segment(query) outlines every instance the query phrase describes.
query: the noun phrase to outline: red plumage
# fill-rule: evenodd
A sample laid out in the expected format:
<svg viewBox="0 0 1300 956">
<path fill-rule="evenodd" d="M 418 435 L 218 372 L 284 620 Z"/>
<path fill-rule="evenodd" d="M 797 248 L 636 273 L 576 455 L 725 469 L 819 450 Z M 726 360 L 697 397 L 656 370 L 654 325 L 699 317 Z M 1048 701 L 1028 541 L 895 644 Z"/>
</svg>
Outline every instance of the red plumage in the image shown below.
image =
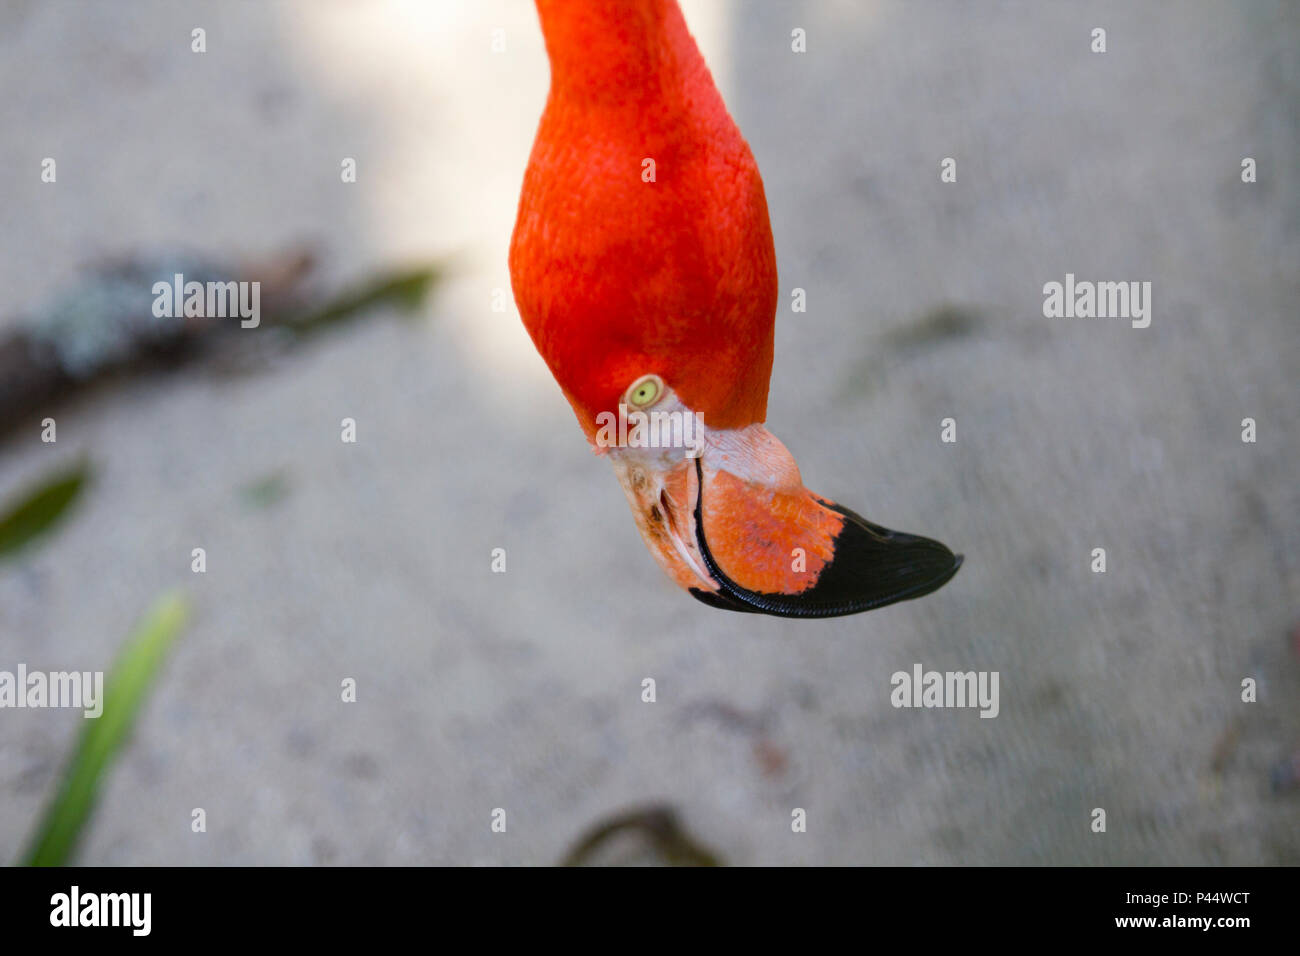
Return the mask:
<svg viewBox="0 0 1300 956">
<path fill-rule="evenodd" d="M 761 178 L 750 151 L 731 118 L 673 0 L 538 0 L 552 71 L 551 88 L 526 175 L 509 258 L 513 289 L 525 325 L 591 438 L 597 413 L 616 410 L 620 395 L 637 376 L 653 371 L 713 428 L 736 428 L 764 420 L 772 357 L 773 326 L 778 292 L 775 254 Z M 645 159 L 653 159 L 655 182 L 643 180 Z"/>
</svg>

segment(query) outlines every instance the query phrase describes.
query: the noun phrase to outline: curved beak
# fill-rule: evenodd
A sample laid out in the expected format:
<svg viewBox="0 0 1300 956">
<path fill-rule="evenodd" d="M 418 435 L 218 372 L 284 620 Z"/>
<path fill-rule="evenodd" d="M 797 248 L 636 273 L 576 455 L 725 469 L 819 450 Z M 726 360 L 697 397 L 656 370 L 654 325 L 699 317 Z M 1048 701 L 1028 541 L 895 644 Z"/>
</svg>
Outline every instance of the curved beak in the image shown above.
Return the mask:
<svg viewBox="0 0 1300 956">
<path fill-rule="evenodd" d="M 804 487 L 796 464 L 784 445 L 759 424 L 738 430 L 708 432 L 697 456 L 685 458 L 668 450 L 611 449 L 612 461 L 649 550 L 670 577 L 699 600 L 716 608 L 798 618 L 832 617 L 858 613 L 929 594 L 950 581 L 964 560 L 938 541 L 881 527 Z"/>
</svg>

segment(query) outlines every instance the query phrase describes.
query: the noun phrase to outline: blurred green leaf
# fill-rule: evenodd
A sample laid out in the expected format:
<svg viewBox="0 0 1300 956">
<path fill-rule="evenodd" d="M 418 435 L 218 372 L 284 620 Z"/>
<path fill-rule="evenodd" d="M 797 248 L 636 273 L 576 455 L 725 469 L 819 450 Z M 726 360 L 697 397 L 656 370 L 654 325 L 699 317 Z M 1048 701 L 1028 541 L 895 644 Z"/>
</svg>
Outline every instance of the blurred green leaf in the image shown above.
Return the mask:
<svg viewBox="0 0 1300 956">
<path fill-rule="evenodd" d="M 439 266 L 429 265 L 390 273 L 341 293 L 320 307 L 292 318 L 284 324 L 301 334 L 312 333 L 355 317 L 365 309 L 381 305 L 391 305 L 403 311 L 413 312 L 421 306 L 434 283 L 442 275 Z"/>
<path fill-rule="evenodd" d="M 78 497 L 91 476 L 92 470 L 88 462 L 82 461 L 69 468 L 65 466 L 18 495 L 16 500 L 0 511 L 0 560 L 10 557 L 32 541 L 52 529 L 66 513 L 68 509 Z"/>
<path fill-rule="evenodd" d="M 969 337 L 982 330 L 986 325 L 985 314 L 975 308 L 953 304 L 942 304 L 871 341 L 869 353 L 852 363 L 838 390 L 838 399 L 844 401 L 867 398 L 887 386 L 890 371 L 901 359 Z"/>
<path fill-rule="evenodd" d="M 943 304 L 913 320 L 887 333 L 884 337 L 889 346 L 901 349 L 923 348 L 950 340 L 968 337 L 980 329 L 984 323 L 983 315 L 975 309 L 954 304 Z"/>
<path fill-rule="evenodd" d="M 239 488 L 239 493 L 245 504 L 252 508 L 266 508 L 278 503 L 289 494 L 290 484 L 287 473 L 283 469 L 268 474 Z"/>
<path fill-rule="evenodd" d="M 158 599 L 123 647 L 106 680 L 102 716 L 87 719 L 76 752 L 64 774 L 58 791 L 46 811 L 24 863 L 30 866 L 63 866 L 71 855 L 95 803 L 101 777 L 129 735 L 136 716 L 167 653 L 188 618 L 189 606 L 183 595 L 173 591 Z"/>
</svg>

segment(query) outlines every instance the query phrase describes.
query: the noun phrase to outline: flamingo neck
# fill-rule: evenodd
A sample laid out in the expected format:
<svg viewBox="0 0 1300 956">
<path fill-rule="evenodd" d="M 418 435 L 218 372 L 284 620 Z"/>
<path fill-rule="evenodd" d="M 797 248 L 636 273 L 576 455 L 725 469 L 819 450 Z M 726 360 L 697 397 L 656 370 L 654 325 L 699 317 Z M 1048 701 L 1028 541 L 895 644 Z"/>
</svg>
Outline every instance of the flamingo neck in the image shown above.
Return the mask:
<svg viewBox="0 0 1300 956">
<path fill-rule="evenodd" d="M 593 104 L 634 104 L 652 99 L 676 99 L 703 81 L 708 87 L 712 86 L 706 67 L 675 0 L 536 0 L 551 67 L 551 93 L 572 102 Z"/>
</svg>

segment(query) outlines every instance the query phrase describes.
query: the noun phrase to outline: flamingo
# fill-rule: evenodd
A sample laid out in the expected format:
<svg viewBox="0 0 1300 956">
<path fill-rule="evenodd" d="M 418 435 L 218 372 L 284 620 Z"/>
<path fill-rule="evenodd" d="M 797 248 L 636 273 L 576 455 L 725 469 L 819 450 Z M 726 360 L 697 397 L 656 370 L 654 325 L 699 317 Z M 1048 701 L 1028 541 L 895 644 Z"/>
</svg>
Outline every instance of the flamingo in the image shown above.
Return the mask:
<svg viewBox="0 0 1300 956">
<path fill-rule="evenodd" d="M 805 488 L 795 459 L 765 427 L 778 285 L 774 246 L 760 170 L 724 104 L 675 0 L 536 0 L 551 70 L 549 92 L 525 175 L 509 255 L 512 288 L 523 323 L 575 413 L 593 451 L 610 459 L 649 552 L 671 579 L 697 599 L 716 608 L 798 618 L 819 618 L 858 613 L 931 593 L 953 578 L 964 559 L 936 540 L 886 529 Z M 700 436 L 690 449 L 609 439 L 611 417 L 639 414 L 700 423 Z"/>
</svg>

